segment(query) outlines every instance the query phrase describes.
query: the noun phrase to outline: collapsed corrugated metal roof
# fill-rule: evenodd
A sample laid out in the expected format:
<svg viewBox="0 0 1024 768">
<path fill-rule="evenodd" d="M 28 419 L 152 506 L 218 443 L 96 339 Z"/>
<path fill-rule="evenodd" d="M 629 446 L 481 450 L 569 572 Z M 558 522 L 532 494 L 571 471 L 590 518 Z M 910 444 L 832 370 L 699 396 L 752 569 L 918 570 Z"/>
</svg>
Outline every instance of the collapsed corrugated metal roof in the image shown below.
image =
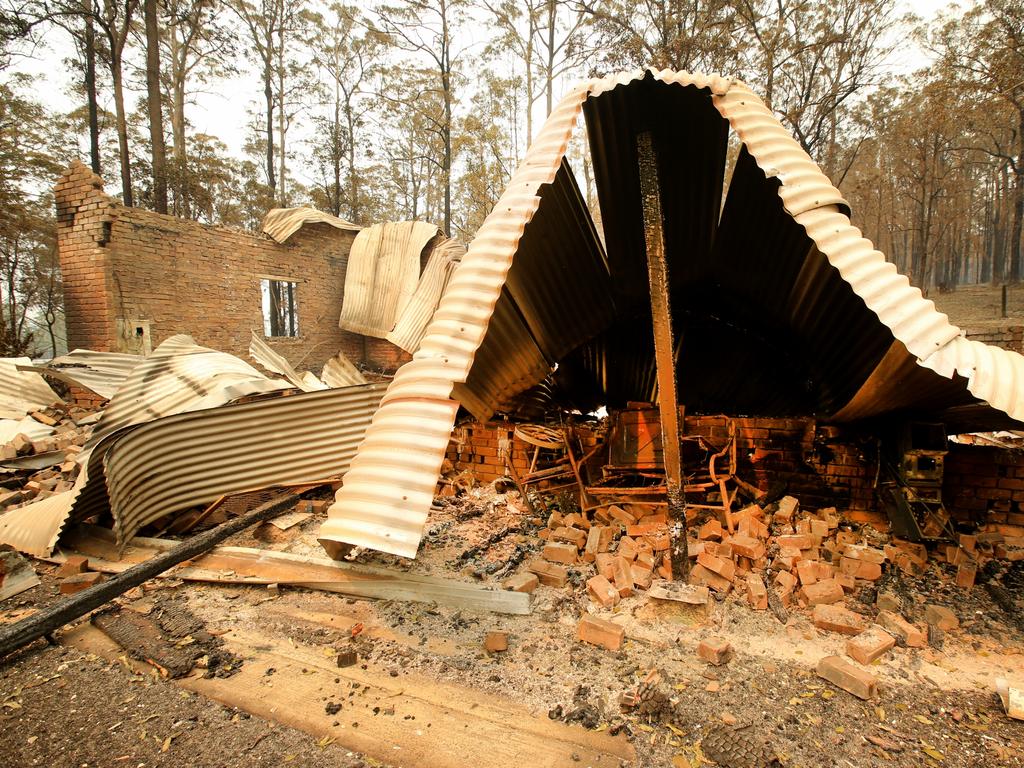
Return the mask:
<svg viewBox="0 0 1024 768">
<path fill-rule="evenodd" d="M 246 403 L 162 418 L 126 432 L 106 451 L 103 461 L 103 474 L 119 542 L 128 541 L 139 528 L 168 514 L 200 504 L 208 504 L 220 496 L 280 483 L 309 482 L 343 475 L 348 467 L 387 385 L 369 384 Z M 74 516 L 80 519 L 102 510 L 76 505 Z"/>
<path fill-rule="evenodd" d="M 416 221 L 379 223 L 361 231 L 352 244 L 346 269 L 344 295 L 338 327 L 363 335 L 385 338 L 391 333 L 416 290 L 419 283 L 423 252 L 428 245 L 443 235 L 437 225 Z"/>
<path fill-rule="evenodd" d="M 321 375 L 323 382 L 329 386 L 335 388 L 363 384 L 367 383 L 366 378 L 346 356 L 340 350 L 336 355 L 329 359 L 324 365 Z"/>
<path fill-rule="evenodd" d="M 657 159 L 676 336 L 681 342 L 677 358 L 680 399 L 691 410 L 862 419 L 910 408 L 950 421 L 969 407 L 976 426 L 1024 420 L 1024 357 L 968 340 L 851 225 L 845 200 L 758 97 L 738 81 L 689 73 L 639 71 L 581 83 L 553 111 L 456 271 L 414 358 L 397 372 L 319 536 L 329 552 L 349 543 L 414 557 L 459 401 L 480 418 L 487 418 L 502 401 L 540 381 L 557 361 L 556 378 L 573 397 L 613 406 L 654 397 L 654 361 L 636 147 L 638 133 L 651 133 Z M 572 197 L 563 157 L 581 109 L 585 114 L 607 250 L 602 252 L 586 207 Z M 742 149 L 721 205 L 729 129 L 736 134 Z"/>
<path fill-rule="evenodd" d="M 0 358 L 0 418 L 19 420 L 29 412 L 41 409 L 62 401 L 38 373 L 32 371 L 32 361 L 26 357 L 18 358 Z"/>
<path fill-rule="evenodd" d="M 23 367 L 19 365 L 19 370 L 30 370 L 87 390 L 109 400 L 123 384 L 134 368 L 145 359 L 141 356 L 123 353 L 105 352 L 77 349 L 64 355 L 56 357 L 44 366 Z"/>
<path fill-rule="evenodd" d="M 428 324 L 438 305 L 452 274 L 465 253 L 465 249 L 459 242 L 446 238 L 438 238 L 432 248 L 428 260 L 414 292 L 398 318 L 394 328 L 386 337 L 388 341 L 408 352 L 414 352 L 418 347 Z"/>
<path fill-rule="evenodd" d="M 175 335 L 164 341 L 130 373 L 122 386 L 104 410 L 102 418 L 93 432 L 89 445 L 94 445 L 108 435 L 122 428 L 172 414 L 215 407 L 247 395 L 289 388 L 289 382 L 281 379 L 269 379 L 246 362 L 232 355 L 196 345 L 192 338 L 186 335 Z"/>
<path fill-rule="evenodd" d="M 280 379 L 269 379 L 241 360 L 231 355 L 195 345 L 190 336 L 179 335 L 169 338 L 133 369 L 107 406 L 86 447 L 75 460 L 83 466 L 73 489 L 13 510 L 0 515 L 0 541 L 30 554 L 43 557 L 51 551 L 74 506 L 80 502 L 87 508 L 94 493 L 106 499 L 102 462 L 106 451 L 123 430 L 165 416 L 217 407 L 244 396 L 289 388 L 289 383 Z"/>
<path fill-rule="evenodd" d="M 308 371 L 299 373 L 286 358 L 276 352 L 262 339 L 253 331 L 251 335 L 249 350 L 250 357 L 265 369 L 283 376 L 294 386 L 304 392 L 320 391 L 326 389 L 327 385 L 320 381 L 315 375 Z"/>
<path fill-rule="evenodd" d="M 304 206 L 294 208 L 272 209 L 264 216 L 261 227 L 263 232 L 279 243 L 283 243 L 291 236 L 305 225 L 323 223 L 343 231 L 358 232 L 361 227 L 319 210 Z"/>
</svg>

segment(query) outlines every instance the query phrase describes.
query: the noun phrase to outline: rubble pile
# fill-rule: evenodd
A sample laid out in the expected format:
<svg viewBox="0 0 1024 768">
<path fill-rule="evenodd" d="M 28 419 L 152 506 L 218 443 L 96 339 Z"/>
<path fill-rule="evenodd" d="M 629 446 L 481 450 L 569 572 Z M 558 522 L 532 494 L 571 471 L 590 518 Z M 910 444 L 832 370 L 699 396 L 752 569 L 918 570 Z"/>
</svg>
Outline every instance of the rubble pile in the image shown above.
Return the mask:
<svg viewBox="0 0 1024 768">
<path fill-rule="evenodd" d="M 0 509 L 7 510 L 47 498 L 71 489 L 79 473 L 81 466 L 77 459 L 91 435 L 93 425 L 98 419 L 97 411 L 70 405 L 58 404 L 29 414 L 27 418 L 34 422 L 31 429 L 16 433 L 12 439 L 0 446 L 0 463 L 3 473 L 0 483 Z"/>
<path fill-rule="evenodd" d="M 798 498 L 788 496 L 768 505 L 751 504 L 735 512 L 719 511 L 691 529 L 687 549 L 692 563 L 688 582 L 721 600 L 730 597 L 756 611 L 771 610 L 785 623 L 790 611 L 806 612 L 816 629 L 847 636 L 844 655 L 823 658 L 817 668 L 818 676 L 863 699 L 877 696 L 877 680 L 866 667 L 896 646 L 913 648 L 941 647 L 943 633 L 959 629 L 959 616 L 950 607 L 913 595 L 905 582 L 933 579 L 947 586 L 946 594 L 973 587 L 976 575 L 1015 573 L 1024 556 L 1024 541 L 1017 527 L 986 525 L 973 534 L 961 534 L 956 543 L 929 548 L 922 544 L 888 537 L 871 527 L 846 524 L 836 509 L 801 510 Z M 524 572 L 505 580 L 506 589 L 531 592 L 540 584 L 553 587 L 584 584 L 593 612 L 584 614 L 577 628 L 578 640 L 617 652 L 625 641 L 622 625 L 596 614 L 616 610 L 620 601 L 645 590 L 657 598 L 672 578 L 669 523 L 665 506 L 648 503 L 618 503 L 567 514 L 553 510 L 538 535 L 542 540 L 540 557 L 528 562 Z M 712 664 L 724 663 L 732 649 L 725 644 L 717 650 L 709 639 L 698 648 L 698 655 Z M 991 579 L 985 583 L 990 592 L 999 588 Z"/>
</svg>

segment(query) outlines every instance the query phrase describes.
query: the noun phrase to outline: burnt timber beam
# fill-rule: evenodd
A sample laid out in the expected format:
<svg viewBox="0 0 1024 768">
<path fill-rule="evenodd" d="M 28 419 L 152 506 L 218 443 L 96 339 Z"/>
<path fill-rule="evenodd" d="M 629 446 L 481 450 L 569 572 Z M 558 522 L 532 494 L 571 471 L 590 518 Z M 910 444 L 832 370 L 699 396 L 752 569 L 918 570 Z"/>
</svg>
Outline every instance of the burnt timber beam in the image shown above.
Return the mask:
<svg viewBox="0 0 1024 768">
<path fill-rule="evenodd" d="M 657 159 L 650 131 L 637 134 L 636 143 L 650 292 L 658 391 L 658 401 L 670 527 L 670 547 L 672 571 L 674 578 L 687 578 L 690 570 L 687 540 L 686 506 L 683 491 L 678 399 L 675 363 L 675 342 L 673 333 L 668 270 L 664 242 L 664 222 L 661 204 Z"/>
</svg>

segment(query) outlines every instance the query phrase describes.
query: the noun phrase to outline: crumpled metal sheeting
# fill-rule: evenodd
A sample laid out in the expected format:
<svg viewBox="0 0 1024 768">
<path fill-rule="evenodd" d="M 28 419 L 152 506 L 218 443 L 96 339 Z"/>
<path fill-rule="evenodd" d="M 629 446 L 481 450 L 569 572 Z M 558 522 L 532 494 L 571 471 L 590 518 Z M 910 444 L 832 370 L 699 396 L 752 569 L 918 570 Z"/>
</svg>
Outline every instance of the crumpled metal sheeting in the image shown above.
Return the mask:
<svg viewBox="0 0 1024 768">
<path fill-rule="evenodd" d="M 354 232 L 360 231 L 361 227 L 324 212 L 306 206 L 294 207 L 296 208 L 272 209 L 264 216 L 261 227 L 263 232 L 279 243 L 283 243 L 306 224 L 324 223 L 340 230 Z"/>
<path fill-rule="evenodd" d="M 414 294 L 419 283 L 423 251 L 441 232 L 437 225 L 415 221 L 379 223 L 361 231 L 356 237 L 351 247 L 346 268 L 344 297 L 339 322 L 339 328 L 364 335 L 385 338 L 393 329 Z"/>
<path fill-rule="evenodd" d="M 325 384 L 333 388 L 358 385 L 367 383 L 366 378 L 346 356 L 340 351 L 326 362 L 321 373 L 321 377 Z"/>
<path fill-rule="evenodd" d="M 0 445 L 4 445 L 14 439 L 18 434 L 22 434 L 31 440 L 38 440 L 53 434 L 55 428 L 43 424 L 37 421 L 30 416 L 26 416 L 20 419 L 0 419 Z"/>
<path fill-rule="evenodd" d="M 103 416 L 95 428 L 88 445 L 93 446 L 108 435 L 124 427 L 183 412 L 215 407 L 243 396 L 290 388 L 290 383 L 280 379 L 269 379 L 247 363 L 232 355 L 199 346 L 188 335 L 177 335 L 169 338 L 161 344 L 133 370 L 121 388 L 104 409 Z"/>
<path fill-rule="evenodd" d="M 415 290 L 393 329 L 386 337 L 388 341 L 408 352 L 415 352 L 421 342 L 429 322 L 435 312 L 446 287 L 455 269 L 465 254 L 465 247 L 450 238 L 445 238 L 433 246 L 431 253 Z"/>
<path fill-rule="evenodd" d="M 313 481 L 342 475 L 347 471 L 387 385 L 372 384 L 321 391 L 170 416 L 138 427 L 117 438 L 103 457 L 103 469 L 118 541 L 123 544 L 143 526 L 166 515 L 198 505 L 205 505 L 223 495 L 275 484 Z"/>
<path fill-rule="evenodd" d="M 28 413 L 63 401 L 39 374 L 32 371 L 32 361 L 26 357 L 17 358 L 0 358 L 0 418 L 7 418 L 19 420 Z M 26 367 L 30 370 L 19 370 Z"/>
<path fill-rule="evenodd" d="M 56 357 L 44 366 L 30 368 L 35 372 L 58 379 L 72 385 L 88 390 L 105 399 L 110 399 L 124 383 L 134 368 L 146 358 L 132 354 L 76 349 L 64 355 Z"/>
<path fill-rule="evenodd" d="M 251 335 L 249 350 L 250 357 L 267 370 L 282 375 L 297 388 L 305 392 L 320 391 L 329 387 L 309 372 L 298 373 L 288 360 L 274 350 L 253 331 Z"/>
<path fill-rule="evenodd" d="M 51 554 L 67 518 L 76 491 L 72 489 L 7 512 L 0 516 L 0 543 L 10 545 L 19 551 L 38 557 L 47 557 Z"/>
</svg>

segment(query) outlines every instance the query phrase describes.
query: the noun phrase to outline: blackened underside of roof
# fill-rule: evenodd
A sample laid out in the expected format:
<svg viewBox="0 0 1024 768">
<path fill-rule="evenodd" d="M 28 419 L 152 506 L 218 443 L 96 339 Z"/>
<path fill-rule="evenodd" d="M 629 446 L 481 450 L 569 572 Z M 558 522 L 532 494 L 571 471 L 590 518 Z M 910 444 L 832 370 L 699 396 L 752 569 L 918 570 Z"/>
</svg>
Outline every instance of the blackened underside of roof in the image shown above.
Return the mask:
<svg viewBox="0 0 1024 768">
<path fill-rule="evenodd" d="M 946 378 L 918 366 L 915 359 L 854 291 L 784 207 L 777 178 L 761 168 L 742 144 L 722 204 L 730 129 L 706 88 L 661 82 L 649 76 L 590 97 L 583 105 L 604 232 L 604 248 L 568 165 L 564 161 L 553 183 L 542 187 L 538 212 L 527 224 L 486 335 L 465 384 L 457 384 L 453 395 L 479 418 L 543 379 L 557 365 L 553 383 L 563 405 L 587 410 L 656 399 L 656 383 L 636 136 L 649 130 L 657 157 L 675 331 L 680 400 L 690 411 L 782 416 L 806 415 L 856 420 L 898 410 L 939 415 L 957 422 L 956 413 L 966 413 L 976 425 L 980 411 L 961 408 L 976 403 L 960 377 Z"/>
</svg>

